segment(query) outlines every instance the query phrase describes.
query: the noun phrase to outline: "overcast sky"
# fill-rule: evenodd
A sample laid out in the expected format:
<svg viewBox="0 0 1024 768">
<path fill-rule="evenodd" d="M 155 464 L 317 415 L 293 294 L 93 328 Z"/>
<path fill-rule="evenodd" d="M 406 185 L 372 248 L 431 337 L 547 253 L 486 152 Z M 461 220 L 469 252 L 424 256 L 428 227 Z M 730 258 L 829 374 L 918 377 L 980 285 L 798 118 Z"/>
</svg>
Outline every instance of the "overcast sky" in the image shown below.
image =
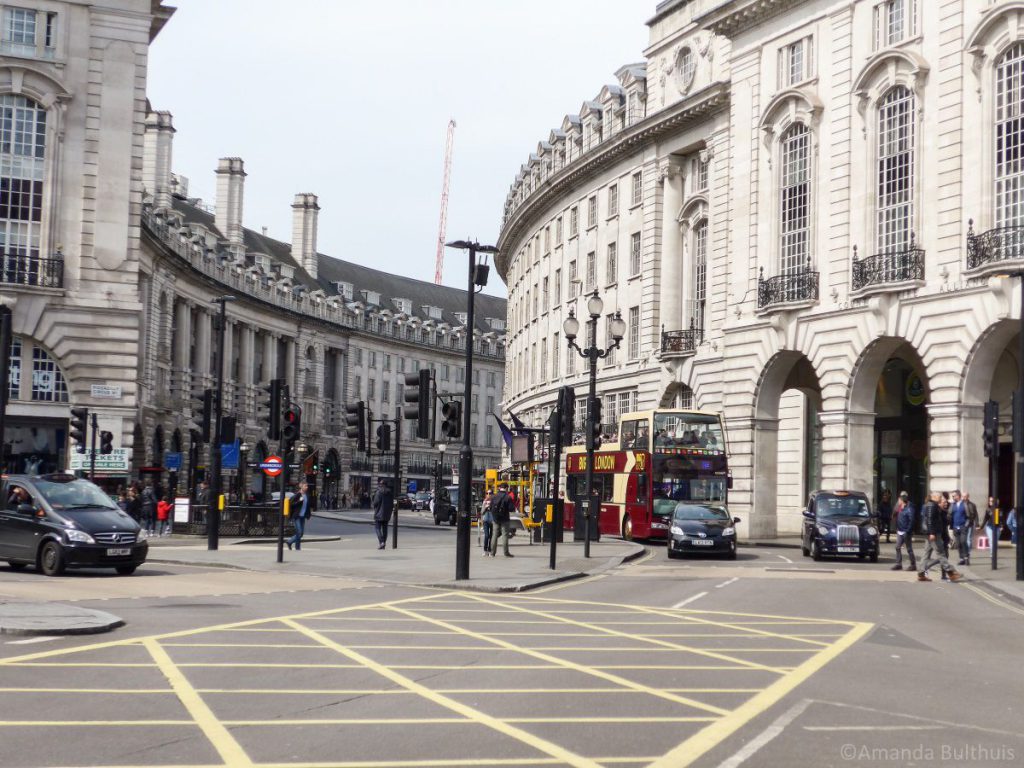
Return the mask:
<svg viewBox="0 0 1024 768">
<path fill-rule="evenodd" d="M 245 225 L 289 242 L 292 198 L 297 191 L 318 193 L 321 208 L 318 249 L 326 254 L 432 282 L 434 277 L 445 138 L 449 117 L 457 120 L 446 239 L 478 238 L 482 244 L 496 242 L 505 195 L 520 166 L 543 137 L 614 78 L 617 67 L 641 60 L 656 0 L 392 0 L 386 3 L 322 0 L 164 0 L 179 8 L 151 47 L 148 92 L 153 108 L 172 111 L 176 128 L 173 169 L 190 179 L 190 194 L 214 203 L 214 171 L 218 157 L 239 156 L 246 162 Z M 466 287 L 465 255 L 447 250 L 444 284 Z M 486 292 L 506 295 L 500 280 L 494 273 Z"/>
</svg>

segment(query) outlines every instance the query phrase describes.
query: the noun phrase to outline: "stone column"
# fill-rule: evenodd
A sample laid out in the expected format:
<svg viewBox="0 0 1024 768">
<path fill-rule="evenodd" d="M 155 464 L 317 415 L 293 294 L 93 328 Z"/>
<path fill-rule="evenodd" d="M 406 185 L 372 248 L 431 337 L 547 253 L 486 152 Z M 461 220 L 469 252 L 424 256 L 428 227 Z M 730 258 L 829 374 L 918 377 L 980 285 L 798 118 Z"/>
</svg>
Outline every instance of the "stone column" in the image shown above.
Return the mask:
<svg viewBox="0 0 1024 768">
<path fill-rule="evenodd" d="M 960 451 L 962 408 L 959 403 L 927 404 L 929 419 L 929 443 L 928 448 L 929 466 L 928 489 L 950 490 L 961 486 L 961 455 Z"/>
<path fill-rule="evenodd" d="M 286 380 L 291 391 L 292 398 L 297 398 L 299 394 L 297 387 L 298 385 L 296 375 L 296 362 L 297 344 L 295 339 L 288 339 L 286 342 Z"/>
<path fill-rule="evenodd" d="M 984 405 L 965 405 L 960 405 L 960 443 L 962 447 L 961 458 L 960 489 L 971 494 L 971 500 L 983 510 L 989 489 L 988 459 L 984 456 L 983 443 L 983 426 Z M 1000 450 L 1008 450 L 1010 446 L 1004 445 Z"/>
<path fill-rule="evenodd" d="M 268 382 L 276 378 L 276 362 L 277 338 L 273 333 L 266 332 L 263 337 L 264 350 L 263 359 L 263 367 L 262 378 Z"/>
<path fill-rule="evenodd" d="M 778 501 L 778 437 L 779 423 L 777 419 L 751 419 L 753 437 L 752 506 L 747 534 L 752 538 L 773 538 L 777 535 Z"/>
<path fill-rule="evenodd" d="M 251 325 L 242 325 L 241 329 L 240 340 L 239 383 L 250 387 L 254 382 L 254 356 L 255 332 Z"/>
<path fill-rule="evenodd" d="M 185 372 L 190 366 L 190 352 L 192 339 L 191 318 L 190 306 L 186 302 L 178 300 L 175 305 L 175 327 L 174 352 L 174 367 L 180 371 Z"/>
<path fill-rule="evenodd" d="M 684 279 L 683 274 L 683 245 L 680 225 L 677 218 L 683 202 L 683 175 L 681 166 L 671 161 L 665 168 L 663 176 L 662 238 L 660 298 L 661 323 L 666 331 L 680 330 L 684 327 L 683 312 Z"/>
<path fill-rule="evenodd" d="M 222 374 L 224 382 L 230 382 L 233 378 L 233 329 L 236 322 L 229 318 L 225 318 L 225 327 L 222 334 L 218 329 L 219 341 L 222 337 L 224 346 L 223 353 L 223 367 Z"/>
<path fill-rule="evenodd" d="M 199 376 L 208 376 L 210 372 L 210 358 L 212 328 L 211 315 L 204 309 L 199 309 L 197 315 L 196 341 L 197 349 L 197 365 L 194 373 Z"/>
<path fill-rule="evenodd" d="M 822 486 L 828 488 L 848 488 L 864 491 L 872 499 L 874 491 L 874 468 L 875 446 L 874 431 L 875 417 L 873 413 L 855 412 L 843 410 L 829 410 L 819 413 L 822 432 Z"/>
<path fill-rule="evenodd" d="M 345 402 L 345 363 L 346 355 L 340 350 L 335 350 L 334 364 L 335 366 L 333 399 L 336 405 L 336 408 L 340 410 Z"/>
</svg>

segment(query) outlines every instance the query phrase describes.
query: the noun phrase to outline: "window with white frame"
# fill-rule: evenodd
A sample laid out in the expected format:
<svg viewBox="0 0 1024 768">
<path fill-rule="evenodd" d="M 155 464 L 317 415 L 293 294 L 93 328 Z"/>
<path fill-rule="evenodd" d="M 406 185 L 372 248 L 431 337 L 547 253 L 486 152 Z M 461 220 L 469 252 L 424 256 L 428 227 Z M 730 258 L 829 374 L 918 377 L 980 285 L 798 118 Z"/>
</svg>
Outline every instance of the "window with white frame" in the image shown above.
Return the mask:
<svg viewBox="0 0 1024 768">
<path fill-rule="evenodd" d="M 9 6 L 3 9 L 2 29 L 0 27 L 0 53 L 17 56 L 53 58 L 55 54 L 57 16 L 56 12 L 38 12 L 32 9 Z"/>
<path fill-rule="evenodd" d="M 781 140 L 780 239 L 780 274 L 792 274 L 804 269 L 809 261 L 810 193 L 810 132 L 806 125 L 797 122 L 785 132 Z"/>
<path fill-rule="evenodd" d="M 574 431 L 578 432 L 582 432 L 585 426 L 587 414 L 587 398 L 577 398 L 574 416 Z"/>
<path fill-rule="evenodd" d="M 596 268 L 596 252 L 592 251 L 587 253 L 586 260 L 586 290 L 589 292 L 593 290 L 596 286 L 597 281 Z"/>
<path fill-rule="evenodd" d="M 22 341 L 18 338 L 13 338 L 11 342 L 9 362 L 8 363 L 8 375 L 9 399 L 20 399 L 21 372 L 22 362 Z"/>
<path fill-rule="evenodd" d="M 913 225 L 914 185 L 914 94 L 905 86 L 896 86 L 888 91 L 880 102 L 878 110 L 878 179 L 877 244 L 879 252 L 899 252 L 907 250 Z"/>
<path fill-rule="evenodd" d="M 568 278 L 569 280 L 569 289 L 571 297 L 575 297 L 578 293 L 577 283 L 578 279 L 577 261 L 575 259 L 570 261 L 569 266 Z"/>
<path fill-rule="evenodd" d="M 895 45 L 916 34 L 917 0 L 884 0 L 874 5 L 873 18 L 874 27 L 873 44 L 874 50 Z"/>
<path fill-rule="evenodd" d="M 629 360 L 635 360 L 639 358 L 640 352 L 640 310 L 639 306 L 634 306 L 629 309 L 628 316 L 628 339 L 627 352 Z"/>
<path fill-rule="evenodd" d="M 606 284 L 610 285 L 615 283 L 617 279 L 617 243 L 613 241 L 607 245 L 606 272 Z"/>
<path fill-rule="evenodd" d="M 5 94 L 0 97 L 0 217 L 0 256 L 2 260 L 3 282 L 36 285 L 46 278 L 40 273 L 39 254 L 41 233 L 46 123 L 46 112 L 41 106 L 21 95 Z"/>
<path fill-rule="evenodd" d="M 555 245 L 556 247 L 562 243 L 563 237 L 563 216 L 556 217 L 555 232 Z"/>
<path fill-rule="evenodd" d="M 561 303 L 562 285 L 562 278 L 561 280 L 562 272 L 560 268 L 555 270 L 554 285 L 554 305 L 557 306 Z"/>
<path fill-rule="evenodd" d="M 709 162 L 703 159 L 699 156 L 693 158 L 692 167 L 693 192 L 701 192 L 708 189 L 708 170 Z"/>
<path fill-rule="evenodd" d="M 608 349 L 605 361 L 607 365 L 615 365 L 617 356 L 617 349 L 613 344 L 613 338 L 611 332 L 612 324 L 615 318 L 614 313 L 610 313 L 606 316 L 605 329 L 605 343 Z"/>
<path fill-rule="evenodd" d="M 550 300 L 549 289 L 549 277 L 544 277 L 542 281 L 542 287 L 543 291 L 542 296 L 542 307 L 544 312 L 548 312 Z"/>
<path fill-rule="evenodd" d="M 632 174 L 631 180 L 632 184 L 632 200 L 631 205 L 636 206 L 640 205 L 642 201 L 642 171 L 639 171 Z"/>
<path fill-rule="evenodd" d="M 618 184 L 614 182 L 608 189 L 607 194 L 608 214 L 609 218 L 618 214 Z"/>
<path fill-rule="evenodd" d="M 689 46 L 684 46 L 679 53 L 676 61 L 676 65 L 679 90 L 683 93 L 687 92 L 692 85 L 696 71 L 696 57 L 693 51 Z"/>
<path fill-rule="evenodd" d="M 560 375 L 560 367 L 559 363 L 560 347 L 559 343 L 560 337 L 559 333 L 555 332 L 552 337 L 551 360 L 551 365 L 550 378 L 557 379 Z"/>
<path fill-rule="evenodd" d="M 995 136 L 995 227 L 1024 227 L 1024 41 L 1013 44 L 996 63 Z"/>
<path fill-rule="evenodd" d="M 641 266 L 641 234 L 637 232 L 631 235 L 630 244 L 630 276 L 636 276 L 640 274 Z"/>
<path fill-rule="evenodd" d="M 540 343 L 540 360 L 541 358 L 539 373 L 539 378 L 542 380 L 548 376 L 548 348 L 547 341 L 542 339 Z"/>
<path fill-rule="evenodd" d="M 576 371 L 576 360 L 578 356 L 574 350 L 570 349 L 567 355 L 567 375 L 574 375 Z"/>
<path fill-rule="evenodd" d="M 390 403 L 390 382 L 384 381 L 382 384 L 382 403 Z"/>
<path fill-rule="evenodd" d="M 367 395 L 368 399 L 374 399 L 376 396 L 376 380 L 372 378 L 368 378 L 368 384 Z"/>
<path fill-rule="evenodd" d="M 597 223 L 597 196 L 592 196 L 588 199 L 587 220 L 587 227 L 589 228 L 596 227 Z"/>
<path fill-rule="evenodd" d="M 687 385 L 683 384 L 677 391 L 674 400 L 673 407 L 680 409 L 693 409 L 694 405 L 693 390 Z"/>
<path fill-rule="evenodd" d="M 693 229 L 694 278 L 694 297 L 692 317 L 692 327 L 701 330 L 705 328 L 705 314 L 707 290 L 707 236 L 708 228 L 706 220 L 702 220 Z"/>
<path fill-rule="evenodd" d="M 570 209 L 570 219 L 569 236 L 573 237 L 578 235 L 579 216 L 578 207 L 575 206 Z"/>
<path fill-rule="evenodd" d="M 551 230 L 550 226 L 546 226 L 544 230 L 544 252 L 549 253 L 551 249 Z"/>
<path fill-rule="evenodd" d="M 361 376 L 357 375 L 353 379 L 353 395 L 356 399 L 360 399 L 362 396 L 362 381 Z"/>
<path fill-rule="evenodd" d="M 809 36 L 793 42 L 779 49 L 778 60 L 778 88 L 789 87 L 809 79 L 814 76 L 813 38 Z"/>
<path fill-rule="evenodd" d="M 536 282 L 533 287 L 533 302 L 532 306 L 533 318 L 536 319 L 539 315 L 538 308 L 539 310 L 539 286 Z"/>
</svg>

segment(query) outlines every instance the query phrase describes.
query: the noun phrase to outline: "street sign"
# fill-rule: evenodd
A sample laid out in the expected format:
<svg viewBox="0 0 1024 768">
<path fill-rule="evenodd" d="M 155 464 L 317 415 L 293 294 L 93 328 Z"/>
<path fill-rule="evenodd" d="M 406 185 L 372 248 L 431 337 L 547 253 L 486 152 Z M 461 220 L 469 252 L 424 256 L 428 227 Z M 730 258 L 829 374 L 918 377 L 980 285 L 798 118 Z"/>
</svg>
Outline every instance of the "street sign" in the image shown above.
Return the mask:
<svg viewBox="0 0 1024 768">
<path fill-rule="evenodd" d="M 239 440 L 232 443 L 223 443 L 221 446 L 221 465 L 223 470 L 232 469 L 237 470 L 239 465 L 239 458 L 240 454 L 239 447 Z"/>
<path fill-rule="evenodd" d="M 277 477 L 282 473 L 284 464 L 283 460 L 279 457 L 275 456 L 269 456 L 264 459 L 259 466 L 268 477 Z"/>
<path fill-rule="evenodd" d="M 407 493 L 416 493 L 418 485 L 416 480 L 409 480 L 407 486 Z"/>
<path fill-rule="evenodd" d="M 95 468 L 97 474 L 116 475 L 127 474 L 130 470 L 130 457 L 129 450 L 124 448 L 114 448 L 113 452 L 107 455 L 101 454 L 97 451 Z M 90 471 L 91 455 L 91 448 L 84 453 L 70 452 L 68 459 L 70 471 L 81 471 L 86 472 Z"/>
<path fill-rule="evenodd" d="M 164 468 L 170 471 L 180 471 L 182 464 L 182 452 L 170 452 L 164 455 Z"/>
</svg>

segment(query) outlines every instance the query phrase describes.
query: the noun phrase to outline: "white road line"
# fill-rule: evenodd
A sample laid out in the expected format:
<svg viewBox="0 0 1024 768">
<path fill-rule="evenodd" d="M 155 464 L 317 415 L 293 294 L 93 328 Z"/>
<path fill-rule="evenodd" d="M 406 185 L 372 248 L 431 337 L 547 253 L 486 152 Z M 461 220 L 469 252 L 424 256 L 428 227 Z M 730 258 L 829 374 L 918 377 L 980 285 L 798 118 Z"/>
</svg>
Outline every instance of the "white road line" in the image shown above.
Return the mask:
<svg viewBox="0 0 1024 768">
<path fill-rule="evenodd" d="M 709 594 L 705 591 L 692 596 L 681 601 L 672 606 L 673 609 L 677 609 L 682 607 L 695 601 Z"/>
<path fill-rule="evenodd" d="M 800 701 L 782 715 L 750 742 L 732 756 L 721 763 L 717 768 L 736 768 L 742 764 L 784 731 L 795 719 L 801 715 L 812 702 L 809 698 Z"/>
<path fill-rule="evenodd" d="M 739 577 L 734 577 L 720 584 L 716 585 L 715 589 L 724 587 L 729 585 L 739 580 Z"/>
<path fill-rule="evenodd" d="M 934 730 L 943 730 L 948 727 L 944 725 L 870 725 L 868 726 L 803 726 L 803 730 L 810 731 L 840 732 L 853 731 L 911 731 Z"/>
<path fill-rule="evenodd" d="M 16 645 L 26 645 L 52 641 L 59 639 L 61 639 L 60 636 L 37 636 L 24 639 L 5 642 L 5 644 Z"/>
<path fill-rule="evenodd" d="M 777 554 L 777 556 L 787 563 L 792 564 L 793 564 L 793 561 L 787 557 L 783 555 L 779 554 Z"/>
</svg>

